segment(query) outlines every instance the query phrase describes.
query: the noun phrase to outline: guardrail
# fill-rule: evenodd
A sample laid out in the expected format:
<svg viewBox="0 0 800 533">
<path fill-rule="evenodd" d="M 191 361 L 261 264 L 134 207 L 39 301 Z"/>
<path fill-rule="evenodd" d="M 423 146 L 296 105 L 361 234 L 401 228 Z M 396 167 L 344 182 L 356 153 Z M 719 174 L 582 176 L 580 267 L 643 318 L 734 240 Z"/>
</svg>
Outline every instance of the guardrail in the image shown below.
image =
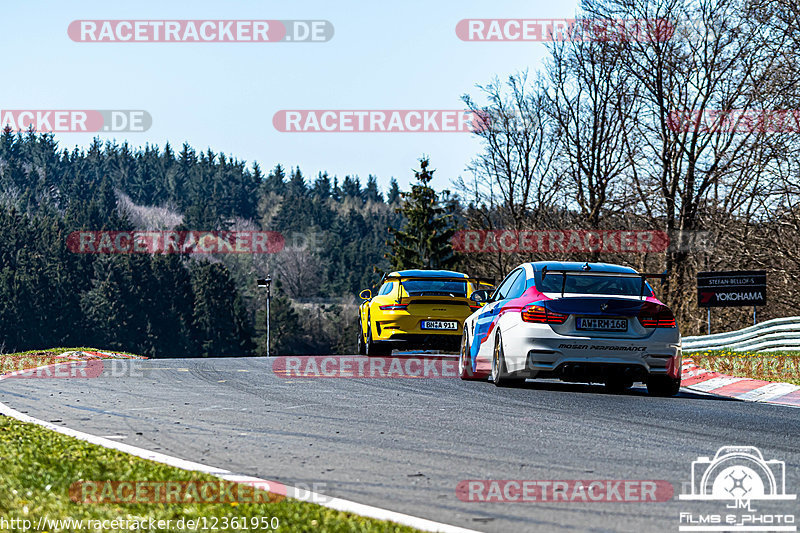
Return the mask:
<svg viewBox="0 0 800 533">
<path fill-rule="evenodd" d="M 700 336 L 691 336 L 682 338 L 682 345 L 684 353 L 711 350 L 729 350 L 738 352 L 749 351 L 762 352 L 800 350 L 800 317 L 786 317 L 769 320 L 762 323 L 732 332 Z"/>
</svg>

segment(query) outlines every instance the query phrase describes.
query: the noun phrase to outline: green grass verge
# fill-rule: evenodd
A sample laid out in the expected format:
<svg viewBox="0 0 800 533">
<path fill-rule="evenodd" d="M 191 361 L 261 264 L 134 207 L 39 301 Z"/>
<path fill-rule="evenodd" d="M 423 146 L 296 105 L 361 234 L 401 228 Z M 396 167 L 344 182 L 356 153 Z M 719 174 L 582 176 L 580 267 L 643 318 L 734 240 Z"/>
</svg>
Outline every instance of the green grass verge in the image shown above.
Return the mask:
<svg viewBox="0 0 800 533">
<path fill-rule="evenodd" d="M 769 381 L 784 382 L 800 385 L 800 352 L 796 351 L 774 352 L 737 352 L 726 350 L 694 352 L 685 353 L 685 358 L 690 358 L 699 366 L 705 369 L 733 376 L 744 377 Z"/>
<path fill-rule="evenodd" d="M 270 503 L 184 504 L 156 504 L 76 503 L 70 499 L 69 488 L 76 481 L 120 480 L 131 481 L 220 481 L 213 476 L 179 469 L 98 446 L 30 424 L 0 416 L 0 455 L 3 467 L 0 471 L 0 511 L 5 519 L 28 519 L 35 525 L 40 518 L 86 520 L 120 519 L 154 521 L 171 519 L 175 523 L 178 519 L 218 518 L 221 525 L 224 517 L 278 517 L 280 531 L 351 532 L 410 532 L 416 529 L 333 510 L 312 504 L 290 499 Z M 85 531 L 89 528 L 83 527 L 43 528 L 48 531 Z M 229 528 L 221 530 L 255 530 L 250 528 Z M 159 531 L 183 531 L 174 527 Z M 8 530 L 23 530 L 22 526 Z"/>
<path fill-rule="evenodd" d="M 43 355 L 50 356 L 59 355 L 66 352 L 79 351 L 88 351 L 105 352 L 110 353 L 110 352 L 136 356 L 137 357 L 141 357 L 139 355 L 119 350 L 115 350 L 101 349 L 89 347 L 75 347 L 73 348 L 54 348 L 42 350 L 31 350 L 23 352 L 19 352 L 8 354 L 0 354 L 0 358 L 5 357 L 12 357 L 34 356 Z"/>
<path fill-rule="evenodd" d="M 187 503 L 175 504 L 153 503 L 77 503 L 70 498 L 70 486 L 79 481 L 184 482 L 221 482 L 213 476 L 179 469 L 85 442 L 35 425 L 0 416 L 0 531 L 31 531 L 26 525 L 36 527 L 40 518 L 51 520 L 50 525 L 44 524 L 41 530 L 55 532 L 98 530 L 96 520 L 128 520 L 126 528 L 113 526 L 109 521 L 101 531 L 131 531 L 130 527 L 134 522 L 140 524 L 137 531 L 184 532 L 201 529 L 198 521 L 194 529 L 187 529 L 187 520 L 205 520 L 209 531 L 414 532 L 413 528 L 329 509 L 318 505 L 291 499 L 258 503 Z M 9 355 L 18 356 L 47 353 L 43 357 L 80 349 L 59 348 L 54 350 L 41 350 Z M 279 528 L 270 531 L 259 519 L 277 517 Z M 58 527 L 52 520 L 84 520 L 83 526 L 62 524 Z M 171 527 L 150 528 L 151 521 L 171 520 Z M 182 530 L 177 524 L 182 518 L 184 526 Z M 209 529 L 215 523 L 217 529 Z"/>
</svg>

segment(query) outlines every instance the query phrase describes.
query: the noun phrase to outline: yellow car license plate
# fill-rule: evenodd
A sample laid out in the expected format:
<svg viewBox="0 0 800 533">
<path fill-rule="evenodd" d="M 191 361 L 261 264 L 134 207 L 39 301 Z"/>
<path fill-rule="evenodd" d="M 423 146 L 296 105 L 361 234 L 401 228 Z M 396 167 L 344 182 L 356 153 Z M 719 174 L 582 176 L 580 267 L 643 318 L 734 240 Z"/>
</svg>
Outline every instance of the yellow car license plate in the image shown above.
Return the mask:
<svg viewBox="0 0 800 533">
<path fill-rule="evenodd" d="M 459 324 L 455 321 L 428 320 L 421 322 L 421 329 L 442 330 L 456 330 Z"/>
</svg>

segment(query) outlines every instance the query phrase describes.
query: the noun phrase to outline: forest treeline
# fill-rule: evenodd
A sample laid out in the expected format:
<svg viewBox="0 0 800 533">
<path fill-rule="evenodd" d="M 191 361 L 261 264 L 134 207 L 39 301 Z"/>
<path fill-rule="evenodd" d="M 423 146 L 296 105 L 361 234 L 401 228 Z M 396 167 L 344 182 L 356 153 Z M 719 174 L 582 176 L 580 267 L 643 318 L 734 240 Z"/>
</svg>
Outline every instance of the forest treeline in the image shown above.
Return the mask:
<svg viewBox="0 0 800 533">
<path fill-rule="evenodd" d="M 398 225 L 400 215 L 394 212 L 400 193 L 395 181 L 384 196 L 372 175 L 362 184 L 358 177 L 332 178 L 323 173 L 309 180 L 296 168 L 287 173 L 280 164 L 268 172 L 220 153 L 197 152 L 185 144 L 178 153 L 171 146 L 135 148 L 96 140 L 86 150 L 60 151 L 52 134 L 15 133 L 7 129 L 0 136 L 0 345 L 4 351 L 87 345 L 126 350 L 151 356 L 218 356 L 255 354 L 263 351 L 263 293 L 256 292 L 255 279 L 269 273 L 277 280 L 272 308 L 274 352 L 335 351 L 350 343 L 341 334 L 352 322 L 354 294 L 377 281 L 389 262 L 385 259 L 389 227 Z M 216 231 L 261 229 L 280 232 L 286 240 L 281 253 L 241 256 L 158 254 L 76 254 L 67 247 L 67 238 L 73 231 L 171 230 Z"/>
</svg>

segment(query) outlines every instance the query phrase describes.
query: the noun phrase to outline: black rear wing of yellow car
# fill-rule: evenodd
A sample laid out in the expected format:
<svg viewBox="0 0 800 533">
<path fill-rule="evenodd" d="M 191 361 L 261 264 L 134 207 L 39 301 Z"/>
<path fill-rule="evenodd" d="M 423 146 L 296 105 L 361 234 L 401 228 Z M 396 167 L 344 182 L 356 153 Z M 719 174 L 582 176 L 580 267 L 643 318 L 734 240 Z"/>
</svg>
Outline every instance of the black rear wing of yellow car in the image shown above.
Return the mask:
<svg viewBox="0 0 800 533">
<path fill-rule="evenodd" d="M 493 281 L 486 278 L 450 276 L 414 276 L 390 275 L 392 274 L 383 276 L 381 283 L 388 281 L 398 281 L 400 288 L 398 295 L 397 302 L 401 303 L 404 281 L 449 281 L 473 283 L 477 288 L 482 283 L 493 285 Z"/>
<path fill-rule="evenodd" d="M 639 296 L 642 300 L 647 279 L 659 279 L 663 282 L 668 276 L 667 272 L 661 273 L 646 273 L 626 272 L 598 271 L 589 269 L 577 270 L 549 269 L 545 266 L 541 272 L 541 279 L 544 280 L 546 276 L 562 276 L 562 288 L 561 295 L 564 296 L 567 276 L 582 276 L 636 278 L 641 278 L 641 284 Z"/>
</svg>

